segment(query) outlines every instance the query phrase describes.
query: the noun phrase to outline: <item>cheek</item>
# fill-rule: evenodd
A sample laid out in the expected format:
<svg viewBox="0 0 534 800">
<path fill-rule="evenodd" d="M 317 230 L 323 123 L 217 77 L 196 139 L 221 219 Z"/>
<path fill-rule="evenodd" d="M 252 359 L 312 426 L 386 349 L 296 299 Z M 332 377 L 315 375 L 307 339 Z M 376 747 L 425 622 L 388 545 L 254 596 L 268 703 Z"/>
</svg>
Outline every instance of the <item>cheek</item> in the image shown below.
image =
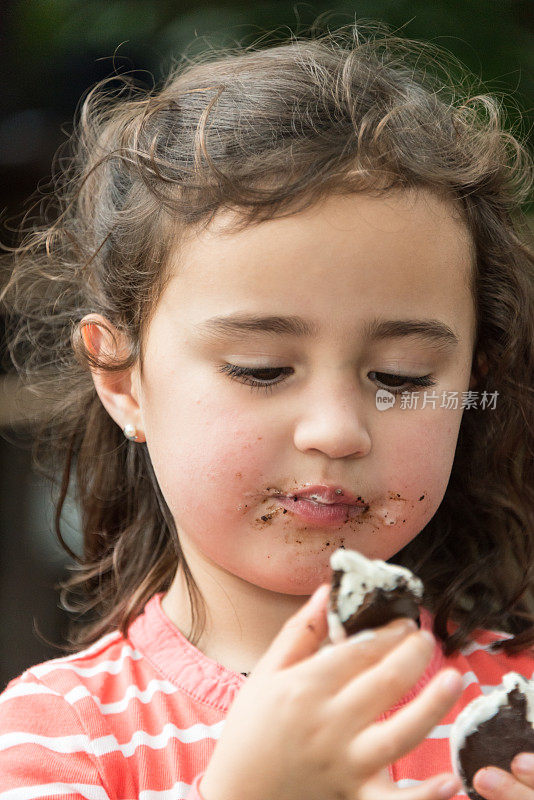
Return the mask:
<svg viewBox="0 0 534 800">
<path fill-rule="evenodd" d="M 248 488 L 257 490 L 268 477 L 264 475 L 266 439 L 265 432 L 253 416 L 237 413 L 235 408 L 222 408 L 220 402 L 182 398 L 181 406 L 176 406 L 167 426 L 150 430 L 149 449 L 161 489 L 177 523 L 187 515 L 194 514 L 198 522 L 213 523 L 213 515 L 234 515 Z M 176 443 L 174 448 L 169 448 L 169 442 Z"/>
<path fill-rule="evenodd" d="M 381 435 L 374 440 L 374 463 L 378 465 L 379 482 L 382 490 L 383 502 L 376 505 L 370 535 L 365 534 L 353 544 L 369 557 L 387 560 L 417 536 L 435 514 L 443 499 L 449 479 L 454 456 L 461 415 L 454 411 L 429 409 L 425 414 L 420 411 L 412 414 L 407 410 L 395 420 L 391 415 L 388 425 L 382 424 Z"/>
<path fill-rule="evenodd" d="M 412 413 L 409 409 L 402 413 L 407 415 L 391 423 L 395 428 L 381 439 L 384 449 L 381 460 L 384 465 L 389 488 L 395 491 L 396 486 L 400 487 L 397 491 L 406 493 L 407 497 L 415 499 L 417 503 L 421 502 L 421 509 L 431 516 L 440 504 L 447 486 L 454 458 L 462 412 L 445 409 L 430 409 L 424 412 Z M 424 494 L 424 501 L 418 500 Z"/>
</svg>

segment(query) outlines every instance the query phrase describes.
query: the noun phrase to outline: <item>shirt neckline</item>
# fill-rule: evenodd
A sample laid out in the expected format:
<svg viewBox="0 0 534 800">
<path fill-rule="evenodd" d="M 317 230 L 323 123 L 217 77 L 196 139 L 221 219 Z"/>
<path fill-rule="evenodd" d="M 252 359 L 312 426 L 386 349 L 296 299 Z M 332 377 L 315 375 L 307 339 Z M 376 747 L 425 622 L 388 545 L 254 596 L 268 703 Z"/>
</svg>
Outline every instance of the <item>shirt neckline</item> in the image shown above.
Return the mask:
<svg viewBox="0 0 534 800">
<path fill-rule="evenodd" d="M 236 694 L 247 679 L 245 676 L 228 668 L 207 656 L 190 642 L 164 612 L 161 602 L 164 592 L 154 595 L 147 603 L 142 613 L 133 621 L 128 631 L 128 636 L 137 650 L 144 655 L 154 668 L 179 688 L 195 699 L 216 707 L 224 712 L 228 710 Z M 445 663 L 445 658 L 440 643 L 436 640 L 433 656 L 424 673 L 412 688 L 392 710 L 404 705 L 416 696 L 429 682 Z M 432 631 L 433 615 L 423 607 L 419 607 L 421 629 Z"/>
<path fill-rule="evenodd" d="M 246 680 L 245 676 L 231 670 L 207 656 L 190 642 L 165 613 L 161 604 L 164 592 L 156 593 L 147 603 L 141 615 L 136 618 L 128 629 L 128 637 L 136 649 L 143 654 L 156 670 L 180 689 L 196 700 L 219 709 L 224 712 L 228 710 L 237 692 Z"/>
</svg>

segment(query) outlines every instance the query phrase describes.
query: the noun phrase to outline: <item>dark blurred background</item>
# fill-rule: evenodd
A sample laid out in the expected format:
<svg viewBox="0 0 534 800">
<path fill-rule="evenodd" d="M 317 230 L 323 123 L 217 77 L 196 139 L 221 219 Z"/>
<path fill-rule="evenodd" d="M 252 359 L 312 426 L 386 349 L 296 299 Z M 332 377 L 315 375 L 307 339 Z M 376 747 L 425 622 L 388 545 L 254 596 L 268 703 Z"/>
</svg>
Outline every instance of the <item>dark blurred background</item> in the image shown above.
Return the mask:
<svg viewBox="0 0 534 800">
<path fill-rule="evenodd" d="M 265 0 L 248 4 L 223 0 L 204 2 L 176 0 L 3 0 L 0 10 L 0 71 L 3 86 L 0 114 L 0 241 L 13 244 L 13 229 L 28 206 L 28 198 L 38 187 L 46 191 L 53 155 L 72 128 L 72 117 L 81 95 L 98 80 L 114 73 L 134 70 L 143 83 L 159 82 L 174 57 L 187 53 L 192 57 L 207 45 L 250 44 L 266 33 L 269 44 L 301 32 L 321 17 L 330 30 L 363 19 L 381 20 L 408 37 L 431 41 L 451 51 L 486 83 L 486 89 L 503 97 L 512 127 L 532 143 L 534 84 L 534 0 L 348 0 L 344 2 L 292 2 Z M 66 574 L 67 560 L 53 534 L 54 517 L 51 490 L 31 468 L 31 446 L 15 375 L 0 373 L 0 692 L 8 681 L 34 663 L 62 654 L 53 645 L 64 640 L 67 618 L 60 608 L 55 583 Z M 68 503 L 64 524 L 65 537 L 75 548 L 79 543 L 77 513 L 72 500 Z M 0 318 L 0 347 L 4 322 Z"/>
</svg>

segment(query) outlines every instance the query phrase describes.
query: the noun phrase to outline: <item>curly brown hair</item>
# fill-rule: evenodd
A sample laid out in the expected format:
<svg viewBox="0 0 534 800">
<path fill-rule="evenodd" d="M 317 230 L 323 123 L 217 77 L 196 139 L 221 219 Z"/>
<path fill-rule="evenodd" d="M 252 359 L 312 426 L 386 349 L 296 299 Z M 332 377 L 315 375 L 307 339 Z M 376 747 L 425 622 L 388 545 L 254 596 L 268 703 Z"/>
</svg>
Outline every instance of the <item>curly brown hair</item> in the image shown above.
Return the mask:
<svg viewBox="0 0 534 800">
<path fill-rule="evenodd" d="M 534 181 L 532 163 L 525 145 L 507 128 L 502 99 L 481 90 L 480 83 L 444 49 L 396 36 L 382 23 L 357 24 L 310 36 L 294 35 L 272 46 L 209 48 L 192 62 L 183 56 L 161 88 L 143 89 L 127 75 L 102 81 L 88 93 L 78 111 L 73 135 L 56 156 L 53 187 L 39 217 L 25 219 L 1 299 L 10 319 L 9 355 L 15 368 L 41 401 L 43 412 L 35 432 L 34 463 L 58 484 L 56 533 L 76 563 L 62 587 L 62 606 L 82 618 L 73 621 L 68 649 L 76 650 L 116 627 L 124 633 L 151 595 L 168 588 L 179 564 L 184 570 L 194 613 L 191 641 L 197 642 L 205 622 L 203 601 L 184 560 L 174 521 L 158 486 L 146 445 L 127 441 L 98 398 L 89 367 L 119 371 L 143 362 L 143 345 L 152 314 L 170 275 L 166 255 L 192 232 L 208 225 L 218 211 L 231 208 L 239 212 L 235 230 L 303 210 L 331 193 L 376 192 L 422 187 L 459 201 L 475 247 L 474 285 L 477 332 L 473 362 L 480 391 L 498 392 L 498 402 L 491 414 L 475 409 L 463 416 L 450 480 L 442 504 L 423 531 L 394 558 L 418 573 L 426 586 L 425 604 L 435 613 L 435 632 L 450 654 L 466 643 L 475 627 L 496 628 L 513 634 L 501 646 L 512 653 L 533 645 L 532 587 L 534 515 L 533 452 L 534 257 L 522 206 Z M 79 322 L 92 311 L 102 315 L 127 337 L 131 350 L 123 360 L 98 360 L 85 348 Z M 59 522 L 73 476 L 83 533 L 83 554 L 75 555 L 64 541 Z M 448 619 L 460 624 L 453 636 L 447 632 Z"/>
</svg>

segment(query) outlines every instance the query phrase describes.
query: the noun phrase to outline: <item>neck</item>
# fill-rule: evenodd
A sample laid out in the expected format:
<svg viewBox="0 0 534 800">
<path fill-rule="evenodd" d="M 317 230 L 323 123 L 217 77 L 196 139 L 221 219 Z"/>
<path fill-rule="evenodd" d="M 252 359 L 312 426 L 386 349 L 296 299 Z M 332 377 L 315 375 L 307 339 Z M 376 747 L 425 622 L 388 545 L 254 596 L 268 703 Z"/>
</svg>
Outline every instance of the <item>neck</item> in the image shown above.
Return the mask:
<svg viewBox="0 0 534 800">
<path fill-rule="evenodd" d="M 188 559 L 188 563 L 196 583 L 202 594 L 206 608 L 206 625 L 201 637 L 195 644 L 207 657 L 238 673 L 249 673 L 267 649 L 287 619 L 295 613 L 307 600 L 307 596 L 279 594 L 259 587 L 230 574 L 215 565 L 197 564 Z M 190 638 L 193 625 L 192 611 L 183 571 L 179 568 L 168 591 L 162 601 L 162 607 L 166 615 L 186 637 Z"/>
</svg>

